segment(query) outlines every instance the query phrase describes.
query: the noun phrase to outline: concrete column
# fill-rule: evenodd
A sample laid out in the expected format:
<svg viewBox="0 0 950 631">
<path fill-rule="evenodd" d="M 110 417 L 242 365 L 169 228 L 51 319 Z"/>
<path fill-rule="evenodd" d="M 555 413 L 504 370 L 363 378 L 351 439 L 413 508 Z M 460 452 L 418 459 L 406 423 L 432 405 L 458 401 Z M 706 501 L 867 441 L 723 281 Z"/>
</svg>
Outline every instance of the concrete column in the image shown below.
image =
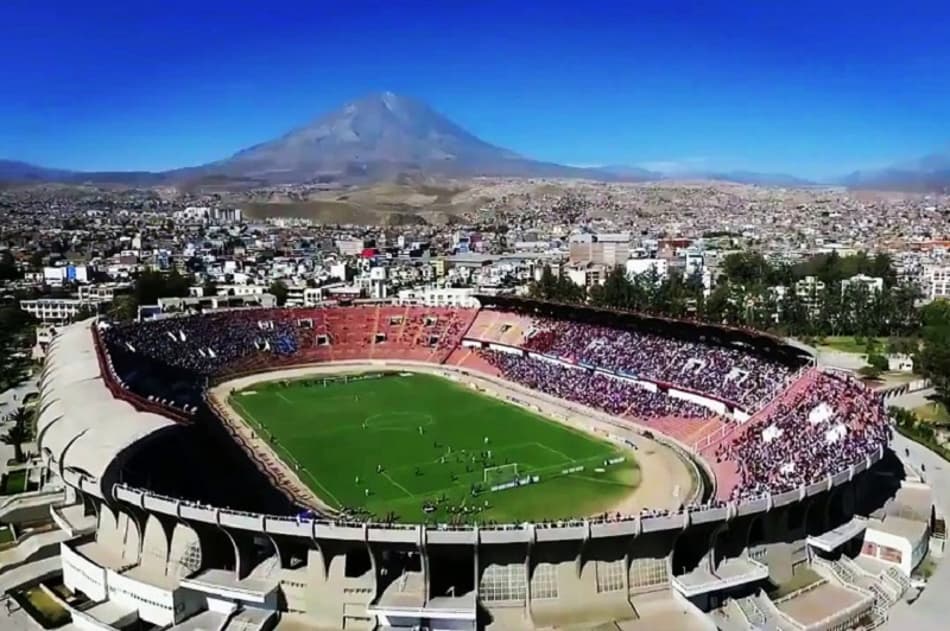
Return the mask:
<svg viewBox="0 0 950 631">
<path fill-rule="evenodd" d="M 425 591 L 424 594 L 425 602 L 427 605 L 431 597 L 431 588 L 430 561 L 427 549 L 427 528 L 423 525 L 418 526 L 419 534 L 419 550 L 421 558 L 421 566 L 423 574 L 424 587 Z"/>
<path fill-rule="evenodd" d="M 527 619 L 533 623 L 533 617 L 531 605 L 531 555 L 536 539 L 536 533 L 535 526 L 532 522 L 524 527 L 529 531 L 529 538 L 526 547 L 524 568 L 525 566 L 525 580 L 526 584 L 525 599 L 525 615 Z"/>
<path fill-rule="evenodd" d="M 474 564 L 474 591 L 476 602 L 476 612 L 477 610 L 477 605 L 480 599 L 480 566 L 479 559 L 480 539 L 479 528 L 477 524 L 474 528 L 475 532 L 475 542 L 473 548 Z"/>
<path fill-rule="evenodd" d="M 591 529 L 589 521 L 585 519 L 585 531 L 584 536 L 579 545 L 575 561 L 575 570 L 576 576 L 579 580 L 582 574 L 584 561 L 583 557 L 586 546 L 591 537 Z"/>
</svg>

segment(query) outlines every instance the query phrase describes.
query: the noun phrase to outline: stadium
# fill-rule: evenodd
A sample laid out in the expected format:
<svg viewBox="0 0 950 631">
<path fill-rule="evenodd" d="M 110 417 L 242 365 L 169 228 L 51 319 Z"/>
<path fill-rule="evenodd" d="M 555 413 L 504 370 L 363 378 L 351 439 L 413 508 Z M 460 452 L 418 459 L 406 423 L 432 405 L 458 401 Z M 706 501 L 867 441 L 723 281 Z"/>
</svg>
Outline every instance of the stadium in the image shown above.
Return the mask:
<svg viewBox="0 0 950 631">
<path fill-rule="evenodd" d="M 807 349 L 762 333 L 636 314 L 481 295 L 475 308 L 374 303 L 300 308 L 219 310 L 126 324 L 89 320 L 62 329 L 51 343 L 41 380 L 37 444 L 48 467 L 63 480 L 76 507 L 52 511 L 60 529 L 89 533 L 60 545 L 64 584 L 96 602 L 109 602 L 156 626 L 195 629 L 715 629 L 707 613 L 732 602 L 739 620 L 781 620 L 781 628 L 842 629 L 875 624 L 886 597 L 829 580 L 808 591 L 773 603 L 758 587 L 786 581 L 804 564 L 843 574 L 862 545 L 867 516 L 893 495 L 889 424 L 881 397 L 847 375 L 820 370 Z"/>
</svg>

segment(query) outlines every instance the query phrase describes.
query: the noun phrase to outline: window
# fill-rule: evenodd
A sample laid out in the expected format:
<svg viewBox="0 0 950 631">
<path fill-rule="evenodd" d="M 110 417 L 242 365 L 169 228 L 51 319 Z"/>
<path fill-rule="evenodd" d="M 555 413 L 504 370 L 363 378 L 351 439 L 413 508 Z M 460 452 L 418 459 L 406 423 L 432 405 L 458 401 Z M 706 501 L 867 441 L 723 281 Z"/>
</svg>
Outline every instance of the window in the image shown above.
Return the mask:
<svg viewBox="0 0 950 631">
<path fill-rule="evenodd" d="M 639 558 L 632 561 L 630 567 L 630 584 L 632 588 L 638 588 L 660 586 L 668 584 L 670 580 L 668 566 L 666 558 Z"/>
<path fill-rule="evenodd" d="M 596 561 L 595 569 L 596 571 L 596 584 L 598 593 L 618 591 L 624 589 L 624 577 L 623 577 L 625 562 L 622 558 L 618 560 L 609 562 L 603 561 Z"/>
<path fill-rule="evenodd" d="M 491 565 L 486 568 L 482 575 L 480 583 L 480 598 L 486 602 L 516 600 L 525 600 L 526 594 L 525 567 L 520 564 L 510 564 L 506 565 Z"/>
<path fill-rule="evenodd" d="M 882 560 L 899 564 L 902 562 L 902 553 L 900 550 L 886 546 L 879 546 L 879 556 Z"/>
<path fill-rule="evenodd" d="M 532 599 L 556 599 L 558 596 L 558 589 L 556 569 L 555 565 L 547 563 L 539 563 L 534 570 L 531 579 L 531 595 Z"/>
</svg>

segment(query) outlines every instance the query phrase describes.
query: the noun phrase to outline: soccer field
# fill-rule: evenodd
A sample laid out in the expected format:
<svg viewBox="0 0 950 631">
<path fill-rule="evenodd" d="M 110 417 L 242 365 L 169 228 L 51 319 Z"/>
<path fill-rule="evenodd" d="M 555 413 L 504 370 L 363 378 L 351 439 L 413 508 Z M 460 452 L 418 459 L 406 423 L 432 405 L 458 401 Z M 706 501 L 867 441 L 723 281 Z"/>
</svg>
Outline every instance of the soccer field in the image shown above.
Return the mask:
<svg viewBox="0 0 950 631">
<path fill-rule="evenodd" d="M 231 395 L 231 405 L 286 462 L 300 464 L 299 477 L 320 497 L 337 508 L 362 508 L 382 520 L 392 513 L 403 521 L 525 521 L 590 515 L 608 510 L 638 486 L 641 475 L 631 452 L 444 378 L 424 374 L 390 373 L 345 378 L 316 376 L 304 380 L 260 383 Z M 516 480 L 533 482 L 502 490 L 490 489 Z"/>
</svg>

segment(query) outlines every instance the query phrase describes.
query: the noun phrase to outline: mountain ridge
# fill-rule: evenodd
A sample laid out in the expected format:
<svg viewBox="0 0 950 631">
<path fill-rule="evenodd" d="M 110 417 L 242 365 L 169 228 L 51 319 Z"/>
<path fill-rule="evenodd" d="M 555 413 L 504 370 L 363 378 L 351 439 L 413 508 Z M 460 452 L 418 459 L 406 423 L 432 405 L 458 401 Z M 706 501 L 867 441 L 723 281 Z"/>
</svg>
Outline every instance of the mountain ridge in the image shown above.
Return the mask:
<svg viewBox="0 0 950 631">
<path fill-rule="evenodd" d="M 53 169 L 14 160 L 0 160 L 0 181 L 23 183 L 61 182 L 66 183 L 102 183 L 139 186 L 200 184 L 204 182 L 235 186 L 329 182 L 340 184 L 363 184 L 417 177 L 480 177 L 567 178 L 612 181 L 649 181 L 695 179 L 733 182 L 764 186 L 811 186 L 825 184 L 843 185 L 853 188 L 877 188 L 899 190 L 950 191 L 950 152 L 937 153 L 878 171 L 857 171 L 831 182 L 820 183 L 786 174 L 745 171 L 703 171 L 665 174 L 630 165 L 607 165 L 599 167 L 572 166 L 535 160 L 479 138 L 421 101 L 390 92 L 376 92 L 351 101 L 275 138 L 247 147 L 211 163 L 159 172 L 135 171 L 87 172 Z"/>
</svg>

